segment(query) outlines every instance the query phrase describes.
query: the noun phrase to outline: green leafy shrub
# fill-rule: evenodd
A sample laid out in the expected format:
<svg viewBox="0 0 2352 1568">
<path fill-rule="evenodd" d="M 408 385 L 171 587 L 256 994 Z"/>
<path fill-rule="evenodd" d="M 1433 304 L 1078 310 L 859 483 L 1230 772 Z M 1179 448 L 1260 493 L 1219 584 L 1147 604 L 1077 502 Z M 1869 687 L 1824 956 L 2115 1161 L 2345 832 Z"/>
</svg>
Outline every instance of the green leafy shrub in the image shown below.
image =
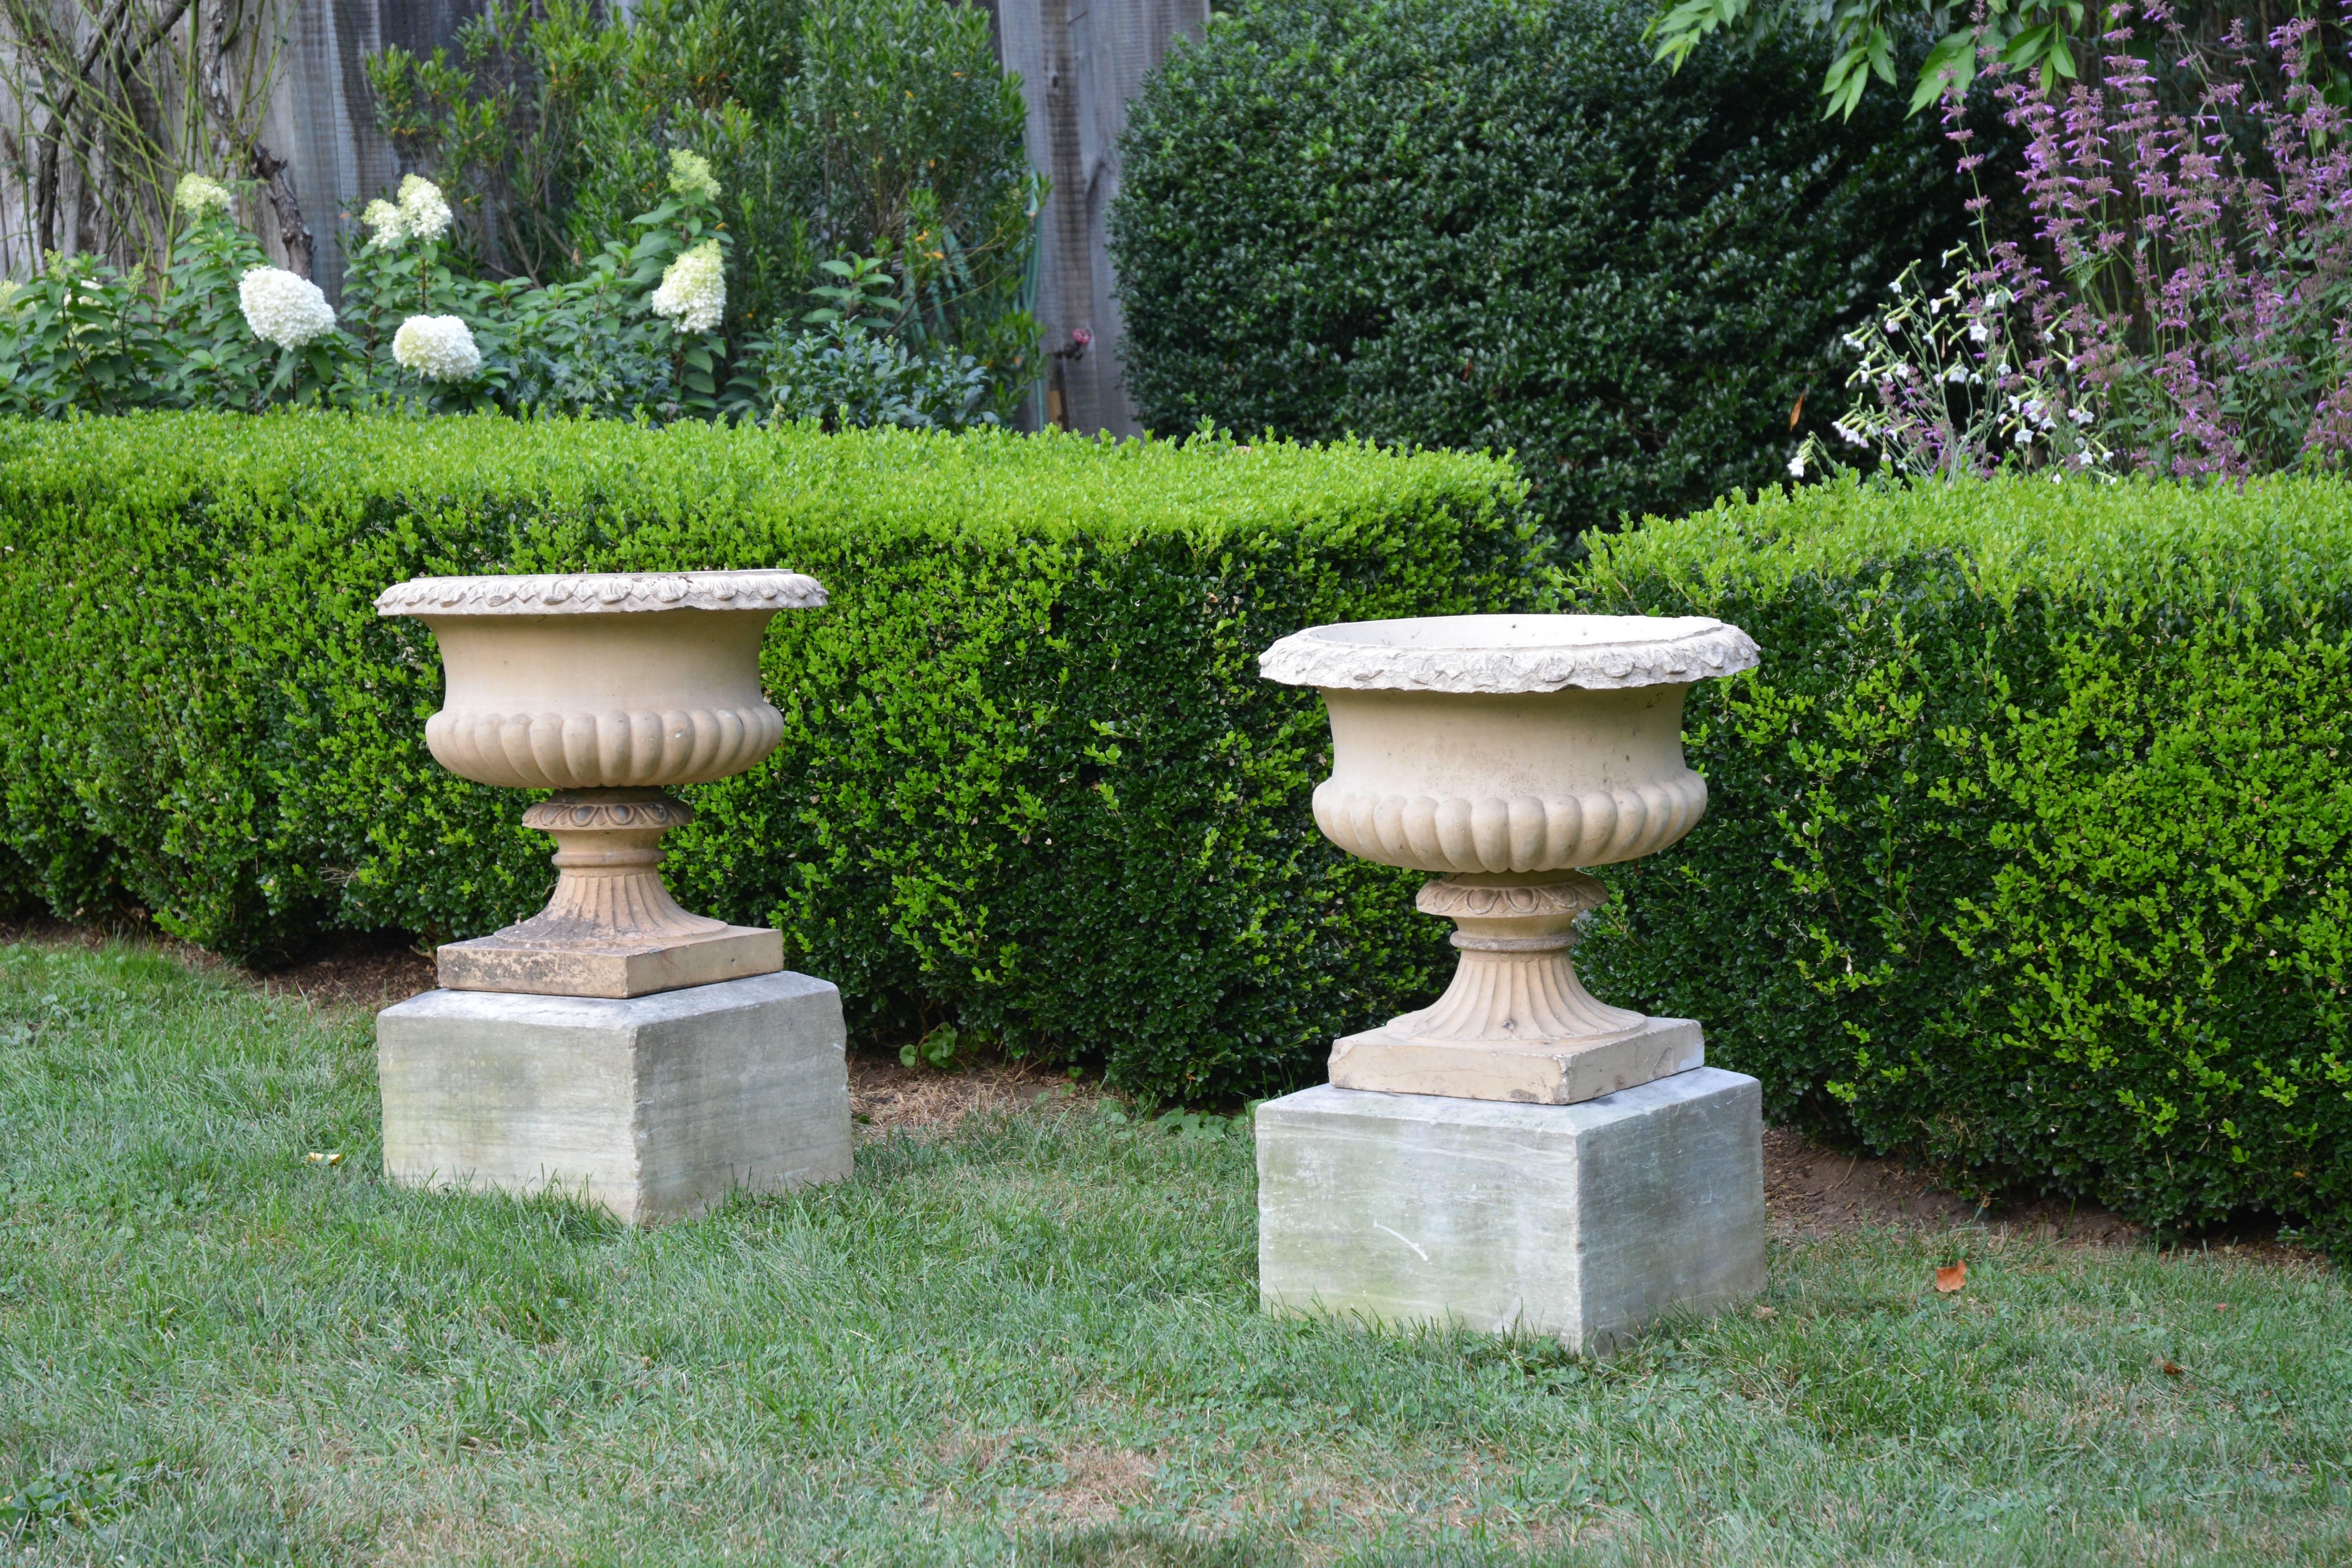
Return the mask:
<svg viewBox="0 0 2352 1568">
<path fill-rule="evenodd" d="M 459 241 L 488 271 L 547 281 L 577 279 L 605 240 L 664 198 L 673 149 L 707 153 L 723 191 L 719 216 L 736 241 L 738 285 L 730 301 L 730 332 L 782 333 L 797 321 L 819 264 L 850 252 L 879 252 L 898 289 L 896 330 L 915 351 L 951 344 L 1018 389 L 1032 378 L 1034 216 L 1041 190 L 1023 151 L 1024 104 L 1017 83 L 1000 68 L 986 14 L 946 0 L 646 0 L 623 19 L 598 6 L 493 5 L 460 30 L 457 49 L 425 58 L 392 47 L 367 62 L 379 121 L 401 151 L 449 185 L 460 212 Z"/>
<path fill-rule="evenodd" d="M 719 418 L 951 429 L 998 423 L 1019 393 L 976 361 L 896 326 L 898 294 L 880 258 L 827 261 L 808 324 L 730 342 L 722 328 L 734 237 L 717 218 L 720 189 L 699 155 L 678 150 L 665 198 L 630 221 L 635 241 L 607 240 L 573 279 L 539 287 L 485 279 L 465 270 L 448 205 L 432 182 L 408 175 L 400 204 L 379 200 L 366 208 L 367 237 L 351 247 L 340 310 L 308 282 L 267 266 L 257 243 L 229 215 L 227 187 L 196 179 L 205 199 L 187 207 L 163 288 L 150 293 L 136 270 L 125 274 L 86 256 L 57 258 L 28 283 L 0 288 L 0 415 L 115 414 L 136 408 L 258 409 L 284 403 L 446 414 L 490 411 L 645 419 Z M 401 359 L 401 334 L 423 317 L 454 350 Z M 240 293 L 257 275 L 281 302 L 256 316 Z"/>
<path fill-rule="evenodd" d="M 1596 994 L 1706 1023 L 1711 1059 L 1763 1079 L 1769 1112 L 1878 1150 L 1921 1153 L 1961 1185 L 2044 1184 L 2171 1226 L 2257 1207 L 2301 1218 L 2339 1247 L 2352 1234 L 2352 489 L 2329 481 L 2258 480 L 2241 489 L 2017 479 L 1897 489 L 1832 485 L 1734 504 L 1596 542 L 1574 590 L 1591 610 L 1715 614 L 1748 628 L 1765 651 L 1759 672 L 1695 689 L 1686 721 L 1688 752 L 1711 785 L 1708 816 L 1673 851 L 1606 873 L 1621 897 L 1579 959 Z"/>
<path fill-rule="evenodd" d="M 1703 50 L 1672 76 L 1640 39 L 1647 7 L 1610 0 L 1282 0 L 1213 21 L 1203 42 L 1177 50 L 1132 106 L 1111 228 L 1125 312 L 1129 380 L 1148 425 L 1187 429 L 1202 418 L 1308 439 L 1342 435 L 1518 454 L 1541 514 L 1566 531 L 1645 510 L 1670 511 L 1779 478 L 1797 435 L 1825 427 L 1844 379 L 1838 335 L 1906 263 L 1939 254 L 1959 234 L 1965 196 L 1931 121 L 1903 122 L 1900 103 L 1865 102 L 1848 123 L 1823 123 L 1786 46 L 1768 40 L 1748 57 Z"/>
<path fill-rule="evenodd" d="M 520 826 L 520 795 L 464 783 L 431 762 L 421 730 L 440 700 L 439 660 L 422 625 L 373 616 L 379 590 L 417 574 L 791 565 L 827 584 L 830 608 L 778 616 L 762 657 L 786 739 L 757 771 L 689 792 L 700 819 L 671 837 L 670 884 L 690 908 L 783 930 L 794 965 L 838 982 L 860 1026 L 1105 1062 L 1119 1084 L 1183 1098 L 1294 1083 L 1333 1038 L 1427 996 L 1451 950 L 1409 901 L 1421 879 L 1349 860 L 1316 833 L 1307 797 L 1327 768 L 1328 731 L 1316 698 L 1257 679 L 1254 656 L 1280 635 L 1321 621 L 1528 605 L 1556 591 L 1508 466 L 1475 457 L 1194 439 L 1181 445 L 898 432 L 288 414 L 252 418 L 151 415 L 0 426 L 0 836 L 5 880 L 66 916 L 140 906 L 167 930 L 237 955 L 291 952 L 331 927 L 474 935 L 534 910 L 552 883 L 546 839 Z"/>
</svg>

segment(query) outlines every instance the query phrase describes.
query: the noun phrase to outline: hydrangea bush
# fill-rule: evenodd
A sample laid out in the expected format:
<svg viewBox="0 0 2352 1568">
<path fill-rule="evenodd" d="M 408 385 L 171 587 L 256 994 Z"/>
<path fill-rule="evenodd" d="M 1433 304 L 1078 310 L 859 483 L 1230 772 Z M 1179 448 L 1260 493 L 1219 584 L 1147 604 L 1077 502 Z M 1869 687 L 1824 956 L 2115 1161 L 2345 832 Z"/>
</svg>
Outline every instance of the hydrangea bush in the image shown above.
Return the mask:
<svg viewBox="0 0 2352 1568">
<path fill-rule="evenodd" d="M 725 325 L 731 238 L 717 219 L 720 186 L 705 158 L 674 151 L 667 199 L 635 219 L 633 242 L 608 241 L 573 279 L 546 287 L 478 279 L 455 261 L 452 205 L 435 183 L 414 174 L 360 213 L 338 310 L 314 282 L 272 264 L 236 221 L 231 187 L 199 174 L 182 178 L 173 199 L 181 225 L 166 275 L 156 287 L 138 269 L 122 274 L 83 257 L 57 258 L 40 276 L 0 297 L 0 412 L 47 416 L 158 406 L 255 410 L 279 402 L 359 407 L 401 405 L 422 412 L 543 411 L 606 417 L 820 419 L 829 426 L 884 424 L 947 428 L 996 423 L 1024 388 L 995 384 L 970 356 L 911 351 L 879 313 L 845 321 L 824 308 L 783 331 L 730 342 Z"/>
</svg>

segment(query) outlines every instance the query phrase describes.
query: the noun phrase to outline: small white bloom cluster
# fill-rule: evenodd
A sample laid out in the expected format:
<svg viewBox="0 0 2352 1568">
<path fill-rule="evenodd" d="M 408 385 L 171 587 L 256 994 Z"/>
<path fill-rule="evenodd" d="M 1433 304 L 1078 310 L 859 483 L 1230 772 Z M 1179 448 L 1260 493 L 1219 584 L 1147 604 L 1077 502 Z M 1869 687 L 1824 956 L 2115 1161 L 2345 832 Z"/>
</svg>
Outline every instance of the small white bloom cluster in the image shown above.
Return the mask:
<svg viewBox="0 0 2352 1568">
<path fill-rule="evenodd" d="M 404 176 L 400 188 L 399 205 L 405 235 L 409 237 L 428 242 L 438 240 L 445 234 L 452 220 L 452 211 L 439 188 L 431 182 L 415 174 Z"/>
<path fill-rule="evenodd" d="M 359 221 L 370 231 L 373 243 L 388 247 L 398 246 L 405 237 L 405 228 L 398 205 L 380 198 L 370 202 L 362 211 Z"/>
<path fill-rule="evenodd" d="M 481 367 L 481 353 L 464 321 L 455 316 L 412 316 L 404 321 L 394 336 L 393 351 L 395 363 L 428 379 L 446 384 L 469 380 Z"/>
<path fill-rule="evenodd" d="M 708 159 L 688 150 L 679 149 L 672 152 L 669 186 L 673 193 L 682 195 L 697 195 L 706 200 L 716 201 L 722 189 L 714 177 Z"/>
<path fill-rule="evenodd" d="M 175 187 L 172 203 L 176 209 L 196 218 L 227 212 L 232 205 L 232 194 L 226 185 L 200 174 L 190 173 L 182 175 Z"/>
<path fill-rule="evenodd" d="M 285 269 L 265 266 L 250 268 L 242 275 L 239 286 L 240 307 L 249 328 L 257 337 L 285 349 L 298 349 L 335 330 L 336 315 L 317 285 Z"/>
<path fill-rule="evenodd" d="M 453 212 L 439 188 L 430 181 L 413 174 L 403 178 L 397 203 L 380 199 L 371 201 L 362 213 L 360 222 L 370 231 L 373 243 L 388 247 L 398 246 L 411 238 L 429 242 L 441 239 L 452 222 Z"/>
<path fill-rule="evenodd" d="M 679 333 L 706 332 L 717 329 L 723 316 L 726 296 L 723 264 L 718 241 L 710 239 L 683 253 L 669 264 L 650 300 L 653 311 L 674 323 Z"/>
</svg>

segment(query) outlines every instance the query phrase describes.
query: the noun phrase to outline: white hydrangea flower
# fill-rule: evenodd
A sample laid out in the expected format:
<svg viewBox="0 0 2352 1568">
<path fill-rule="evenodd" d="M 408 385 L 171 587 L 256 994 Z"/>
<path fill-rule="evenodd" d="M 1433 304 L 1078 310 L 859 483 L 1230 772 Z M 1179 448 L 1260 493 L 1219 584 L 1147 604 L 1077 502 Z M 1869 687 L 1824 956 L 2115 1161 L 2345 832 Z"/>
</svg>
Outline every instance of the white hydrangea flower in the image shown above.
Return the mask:
<svg viewBox="0 0 2352 1568">
<path fill-rule="evenodd" d="M 400 207 L 389 201 L 379 198 L 369 203 L 361 215 L 360 223 L 370 231 L 372 243 L 388 247 L 398 247 L 408 236 L 407 224 Z"/>
<path fill-rule="evenodd" d="M 232 192 L 222 184 L 197 174 L 184 174 L 175 187 L 173 201 L 175 209 L 195 217 L 228 212 L 233 201 Z"/>
<path fill-rule="evenodd" d="M 676 194 L 683 195 L 698 195 L 704 199 L 715 201 L 720 194 L 721 187 L 714 177 L 708 159 L 688 150 L 679 149 L 672 152 L 669 187 Z"/>
<path fill-rule="evenodd" d="M 337 317 L 316 284 L 281 268 L 261 266 L 245 271 L 239 284 L 240 307 L 249 328 L 257 337 L 287 349 L 298 349 L 334 331 Z"/>
<path fill-rule="evenodd" d="M 705 332 L 717 329 L 722 320 L 726 298 L 723 263 L 718 243 L 714 238 L 683 253 L 669 264 L 650 300 L 653 311 L 674 323 L 680 333 Z"/>
<path fill-rule="evenodd" d="M 399 207 L 405 237 L 429 242 L 438 240 L 446 232 L 453 218 L 451 208 L 438 187 L 431 182 L 413 174 L 404 177 L 399 193 Z"/>
<path fill-rule="evenodd" d="M 456 316 L 413 316 L 404 320 L 394 334 L 393 351 L 396 363 L 428 379 L 446 384 L 469 380 L 481 367 L 481 353 L 466 323 Z"/>
</svg>

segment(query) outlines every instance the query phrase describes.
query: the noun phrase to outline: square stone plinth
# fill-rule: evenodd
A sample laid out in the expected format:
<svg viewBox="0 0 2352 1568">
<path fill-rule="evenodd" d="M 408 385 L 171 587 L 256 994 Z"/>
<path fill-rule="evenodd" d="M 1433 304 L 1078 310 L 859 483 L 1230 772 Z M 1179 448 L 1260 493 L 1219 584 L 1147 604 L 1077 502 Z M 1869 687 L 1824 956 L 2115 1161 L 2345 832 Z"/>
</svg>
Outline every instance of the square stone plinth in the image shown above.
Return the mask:
<svg viewBox="0 0 2352 1568">
<path fill-rule="evenodd" d="M 1383 1325 L 1429 1323 L 1557 1336 L 1572 1350 L 1601 1353 L 1669 1310 L 1706 1314 L 1761 1289 L 1766 1276 L 1759 1085 L 1753 1078 L 1703 1068 L 1575 1105 L 1551 1106 L 1359 1091 L 1324 1085 L 1262 1104 L 1255 1113 L 1259 1183 L 1261 1303 L 1269 1311 L 1349 1316 Z"/>
<path fill-rule="evenodd" d="M 832 984 L 788 972 L 625 1000 L 441 989 L 416 995 L 377 1015 L 386 1175 L 404 1184 L 536 1192 L 551 1187 L 585 1198 L 630 1222 L 697 1214 L 736 1188 L 768 1193 L 848 1176 L 852 1162 L 843 1010 Z"/>
<path fill-rule="evenodd" d="M 727 926 L 712 932 L 654 942 L 591 947 L 538 942 L 503 931 L 436 948 L 436 977 L 446 989 L 583 997 L 626 998 L 716 984 L 782 971 L 782 934 L 772 929 Z"/>
<path fill-rule="evenodd" d="M 1695 1020 L 1650 1016 L 1627 1034 L 1596 1042 L 1550 1041 L 1500 1045 L 1419 1039 L 1383 1028 L 1338 1039 L 1329 1058 L 1328 1079 L 1335 1087 L 1381 1092 L 1500 1100 L 1544 1105 L 1571 1105 L 1696 1068 L 1705 1062 L 1703 1030 Z"/>
</svg>

